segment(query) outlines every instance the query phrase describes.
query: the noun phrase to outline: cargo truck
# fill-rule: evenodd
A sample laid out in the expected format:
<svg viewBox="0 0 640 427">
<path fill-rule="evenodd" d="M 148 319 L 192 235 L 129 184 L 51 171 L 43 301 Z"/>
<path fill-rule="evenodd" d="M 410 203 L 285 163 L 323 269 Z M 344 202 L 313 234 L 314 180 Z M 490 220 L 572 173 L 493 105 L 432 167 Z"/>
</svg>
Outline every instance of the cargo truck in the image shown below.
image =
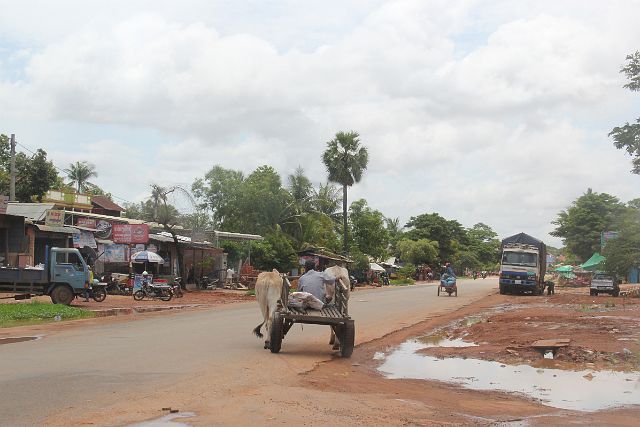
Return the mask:
<svg viewBox="0 0 640 427">
<path fill-rule="evenodd" d="M 85 286 L 89 280 L 89 268 L 78 250 L 74 248 L 54 248 L 49 249 L 46 253 L 44 263 L 39 266 L 14 268 L 15 267 L 0 267 L 0 292 L 12 293 L 14 299 L 27 299 L 37 295 L 48 295 L 54 304 L 70 304 L 76 295 L 82 294 Z"/>
<path fill-rule="evenodd" d="M 545 285 L 544 278 L 546 271 L 546 245 L 541 241 L 524 233 L 520 233 L 513 236 L 508 237 L 502 240 L 501 247 L 501 258 L 499 282 L 499 288 L 500 294 L 515 293 L 530 293 L 534 295 L 542 295 Z"/>
</svg>

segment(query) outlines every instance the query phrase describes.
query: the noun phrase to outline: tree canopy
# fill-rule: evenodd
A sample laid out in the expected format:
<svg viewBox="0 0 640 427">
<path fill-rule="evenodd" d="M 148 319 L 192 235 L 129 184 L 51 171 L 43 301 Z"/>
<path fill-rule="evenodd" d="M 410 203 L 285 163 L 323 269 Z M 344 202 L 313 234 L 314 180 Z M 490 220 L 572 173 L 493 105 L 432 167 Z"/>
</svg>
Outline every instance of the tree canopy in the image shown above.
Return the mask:
<svg viewBox="0 0 640 427">
<path fill-rule="evenodd" d="M 632 172 L 636 174 L 640 174 L 640 118 L 636 118 L 635 123 L 626 122 L 624 126 L 615 127 L 608 135 L 614 139 L 614 146 L 619 149 L 625 149 L 627 153 L 633 157 L 632 162 L 633 167 Z M 623 86 L 632 91 L 640 91 L 640 50 L 626 57 L 627 64 L 621 68 L 620 72 L 626 75 L 629 82 Z"/>
<path fill-rule="evenodd" d="M 359 134 L 352 131 L 350 132 L 340 132 L 336 133 L 335 138 L 327 143 L 327 147 L 322 156 L 322 159 L 328 173 L 328 180 L 342 185 L 343 189 L 343 250 L 346 255 L 349 251 L 348 240 L 347 199 L 347 188 L 360 181 L 365 170 L 368 164 L 368 152 L 366 147 L 360 145 Z"/>
<path fill-rule="evenodd" d="M 580 261 L 584 262 L 596 251 L 600 250 L 600 238 L 601 232 L 615 230 L 620 216 L 625 210 L 625 206 L 617 197 L 604 193 L 594 192 L 589 188 L 585 193 L 573 202 L 569 208 L 560 212 L 557 218 L 553 223 L 557 226 L 550 234 L 557 237 L 561 237 L 567 249 L 578 257 Z"/>
</svg>

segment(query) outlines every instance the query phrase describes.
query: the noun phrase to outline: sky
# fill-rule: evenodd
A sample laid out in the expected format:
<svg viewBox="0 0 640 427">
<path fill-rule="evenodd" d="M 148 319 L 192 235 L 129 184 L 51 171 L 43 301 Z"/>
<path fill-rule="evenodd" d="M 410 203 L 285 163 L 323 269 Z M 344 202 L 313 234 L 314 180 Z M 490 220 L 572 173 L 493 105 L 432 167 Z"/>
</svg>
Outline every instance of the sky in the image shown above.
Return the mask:
<svg viewBox="0 0 640 427">
<path fill-rule="evenodd" d="M 0 133 L 15 133 L 21 147 L 44 148 L 58 168 L 83 159 L 97 165 L 95 183 L 113 194 L 118 202 L 148 199 L 151 184 L 189 186 L 216 164 L 249 173 L 262 164 L 272 165 L 284 179 L 300 165 L 315 184 L 327 181 L 320 155 L 337 131 L 357 131 L 371 158 L 362 180 L 349 190 L 350 201 L 365 197 L 372 207 L 404 223 L 412 216 L 434 212 L 469 227 L 478 222 L 489 224 L 502 237 L 524 231 L 558 247 L 561 240 L 548 235 L 558 213 L 589 188 L 617 196 L 624 202 L 638 197 L 640 176 L 631 174 L 630 156 L 615 148 L 607 135 L 613 127 L 640 117 L 640 96 L 621 87 L 627 82 L 619 71 L 627 55 L 640 49 L 640 0 L 607 1 L 353 0 L 294 1 L 156 0 L 0 1 Z"/>
</svg>

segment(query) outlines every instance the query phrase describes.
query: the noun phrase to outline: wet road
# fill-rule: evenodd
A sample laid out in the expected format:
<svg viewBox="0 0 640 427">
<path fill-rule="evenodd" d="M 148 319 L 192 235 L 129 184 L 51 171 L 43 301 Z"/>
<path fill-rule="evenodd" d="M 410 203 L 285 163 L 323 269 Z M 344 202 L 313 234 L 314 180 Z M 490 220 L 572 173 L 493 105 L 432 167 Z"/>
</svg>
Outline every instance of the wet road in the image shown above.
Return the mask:
<svg viewBox="0 0 640 427">
<path fill-rule="evenodd" d="M 203 311 L 144 317 L 125 322 L 107 320 L 55 333 L 38 340 L 0 345 L 0 426 L 36 425 L 56 419 L 55 414 L 81 412 L 117 404 L 118 400 L 131 393 L 142 394 L 160 389 L 198 374 L 204 366 L 208 370 L 219 369 L 221 384 L 212 383 L 210 387 L 223 389 L 234 385 L 228 381 L 250 381 L 253 369 L 265 370 L 275 361 L 250 332 L 261 321 L 256 303 L 242 303 Z M 459 281 L 459 297 L 436 296 L 436 284 L 355 291 L 351 296 L 350 311 L 356 322 L 356 343 L 374 339 L 438 314 L 458 308 L 497 290 L 496 278 Z M 287 368 L 297 373 L 306 370 L 319 361 L 331 359 L 327 326 L 295 325 L 284 340 L 281 355 L 286 356 Z M 108 419 L 102 419 L 95 424 L 112 424 Z M 228 372 L 238 373 L 233 378 Z"/>
</svg>

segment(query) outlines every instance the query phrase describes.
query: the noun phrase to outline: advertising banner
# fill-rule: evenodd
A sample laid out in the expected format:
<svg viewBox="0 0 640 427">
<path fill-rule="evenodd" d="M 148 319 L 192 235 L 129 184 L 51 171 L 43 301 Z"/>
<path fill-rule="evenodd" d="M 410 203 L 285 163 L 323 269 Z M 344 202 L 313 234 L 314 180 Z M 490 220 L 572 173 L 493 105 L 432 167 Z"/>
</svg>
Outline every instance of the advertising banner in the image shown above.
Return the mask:
<svg viewBox="0 0 640 427">
<path fill-rule="evenodd" d="M 45 224 L 51 226 L 64 226 L 64 211 L 60 210 L 55 210 L 51 209 L 46 211 Z"/>
<path fill-rule="evenodd" d="M 81 230 L 81 234 L 73 234 L 73 247 L 78 248 L 82 248 L 86 246 L 90 247 L 97 250 L 97 245 L 96 241 L 92 232 Z"/>
<path fill-rule="evenodd" d="M 129 247 L 126 245 L 112 244 L 114 245 L 103 245 L 104 252 L 100 259 L 105 263 L 123 263 L 128 262 L 129 254 Z"/>
<path fill-rule="evenodd" d="M 81 218 L 77 218 L 76 223 L 77 226 L 82 227 L 94 229 L 97 229 L 97 224 L 96 219 L 91 218 L 79 217 Z"/>
<path fill-rule="evenodd" d="M 149 228 L 147 224 L 113 224 L 112 229 L 112 240 L 116 243 L 134 244 L 141 243 L 147 243 L 149 239 Z"/>
<path fill-rule="evenodd" d="M 108 221 L 100 219 L 96 221 L 96 227 L 95 227 L 98 231 L 95 233 L 96 237 L 100 238 L 101 239 L 108 239 L 111 237 L 112 231 L 112 224 Z"/>
<path fill-rule="evenodd" d="M 134 293 L 142 288 L 143 276 L 142 274 L 136 274 L 134 280 L 133 291 Z M 149 284 L 153 283 L 153 275 L 149 274 L 147 280 Z"/>
</svg>

